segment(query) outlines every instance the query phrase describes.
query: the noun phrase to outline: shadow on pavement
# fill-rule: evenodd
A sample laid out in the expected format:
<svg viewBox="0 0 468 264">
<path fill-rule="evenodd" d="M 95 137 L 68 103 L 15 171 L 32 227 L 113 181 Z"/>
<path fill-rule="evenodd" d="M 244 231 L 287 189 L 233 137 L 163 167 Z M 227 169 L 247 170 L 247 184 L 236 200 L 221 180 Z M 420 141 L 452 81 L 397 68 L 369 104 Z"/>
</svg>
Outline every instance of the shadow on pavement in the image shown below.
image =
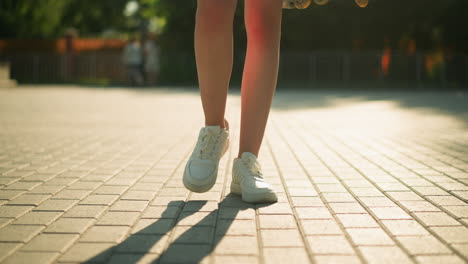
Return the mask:
<svg viewBox="0 0 468 264">
<path fill-rule="evenodd" d="M 207 201 L 194 201 L 184 202 L 180 200 L 176 201 L 171 201 L 167 206 L 160 219 L 158 219 L 153 223 L 133 234 L 117 245 L 99 254 L 84 262 L 85 263 L 100 263 L 105 262 L 114 263 L 115 261 L 121 263 L 138 263 L 146 254 L 153 253 L 158 253 L 162 250 L 154 249 L 155 245 L 166 236 L 176 227 L 189 228 L 174 240 L 169 242 L 169 246 L 162 253 L 153 255 L 158 257 L 150 262 L 154 263 L 198 263 L 211 254 L 226 233 L 236 217 L 239 211 L 261 207 L 269 205 L 256 205 L 244 203 L 238 196 L 230 194 L 218 204 L 218 208 L 210 212 L 194 225 L 178 225 L 185 219 L 200 211 Z M 223 225 L 220 225 L 216 222 L 219 217 L 220 210 L 222 210 Z M 174 210 L 177 210 L 177 216 L 174 222 Z M 171 235 L 169 239 L 173 239 Z"/>
</svg>

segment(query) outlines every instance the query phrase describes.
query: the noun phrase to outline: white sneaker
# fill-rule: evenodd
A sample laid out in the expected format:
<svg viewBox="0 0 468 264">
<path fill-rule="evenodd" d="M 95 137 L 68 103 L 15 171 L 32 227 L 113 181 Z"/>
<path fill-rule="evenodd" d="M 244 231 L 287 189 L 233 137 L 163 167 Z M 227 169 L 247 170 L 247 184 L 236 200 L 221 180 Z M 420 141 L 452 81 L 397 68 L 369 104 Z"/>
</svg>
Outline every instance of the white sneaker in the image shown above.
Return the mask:
<svg viewBox="0 0 468 264">
<path fill-rule="evenodd" d="M 229 130 L 218 126 L 206 126 L 201 128 L 199 134 L 197 143 L 185 167 L 183 178 L 184 186 L 191 191 L 200 193 L 208 191 L 214 186 L 217 177 L 219 161 L 227 150 L 229 145 Z"/>
<path fill-rule="evenodd" d="M 241 158 L 235 158 L 233 163 L 231 189 L 231 192 L 235 194 L 241 195 L 243 200 L 250 203 L 268 203 L 277 202 L 277 196 L 272 186 L 264 180 L 260 165 L 257 160 L 257 158 L 253 153 L 247 152 L 242 153 Z"/>
</svg>

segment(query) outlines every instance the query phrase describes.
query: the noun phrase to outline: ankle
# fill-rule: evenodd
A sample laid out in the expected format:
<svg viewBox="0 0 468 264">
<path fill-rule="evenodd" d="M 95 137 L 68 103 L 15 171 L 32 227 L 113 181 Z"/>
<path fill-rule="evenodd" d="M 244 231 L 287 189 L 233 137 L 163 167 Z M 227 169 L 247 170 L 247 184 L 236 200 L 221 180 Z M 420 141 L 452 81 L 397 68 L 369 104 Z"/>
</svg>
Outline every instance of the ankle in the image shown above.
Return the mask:
<svg viewBox="0 0 468 264">
<path fill-rule="evenodd" d="M 257 159 L 258 159 L 258 153 L 250 151 L 239 151 L 237 158 L 239 158 L 239 160 L 244 152 L 248 152 L 254 154 Z"/>
<path fill-rule="evenodd" d="M 225 118 L 223 121 L 219 122 L 209 122 L 205 121 L 205 126 L 220 126 L 220 128 L 227 128 L 225 129 L 229 130 L 229 124 L 227 120 Z"/>
</svg>

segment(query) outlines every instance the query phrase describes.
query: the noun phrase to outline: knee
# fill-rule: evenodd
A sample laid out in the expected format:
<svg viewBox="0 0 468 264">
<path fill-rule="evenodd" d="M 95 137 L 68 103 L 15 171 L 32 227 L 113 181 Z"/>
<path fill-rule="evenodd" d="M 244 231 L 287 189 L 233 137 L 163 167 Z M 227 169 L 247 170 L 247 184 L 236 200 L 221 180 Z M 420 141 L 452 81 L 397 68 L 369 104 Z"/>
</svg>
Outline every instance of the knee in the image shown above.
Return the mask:
<svg viewBox="0 0 468 264">
<path fill-rule="evenodd" d="M 235 6 L 231 0 L 199 0 L 198 2 L 196 16 L 196 25 L 199 30 L 210 32 L 217 32 L 228 29 L 228 28 L 232 28 Z"/>
<path fill-rule="evenodd" d="M 255 45 L 260 45 L 265 46 L 272 45 L 276 40 L 278 38 L 279 32 L 278 28 L 274 25 L 276 21 L 270 17 L 266 16 L 252 16 L 249 18 L 249 22 L 246 26 L 247 35 L 249 43 Z"/>
</svg>

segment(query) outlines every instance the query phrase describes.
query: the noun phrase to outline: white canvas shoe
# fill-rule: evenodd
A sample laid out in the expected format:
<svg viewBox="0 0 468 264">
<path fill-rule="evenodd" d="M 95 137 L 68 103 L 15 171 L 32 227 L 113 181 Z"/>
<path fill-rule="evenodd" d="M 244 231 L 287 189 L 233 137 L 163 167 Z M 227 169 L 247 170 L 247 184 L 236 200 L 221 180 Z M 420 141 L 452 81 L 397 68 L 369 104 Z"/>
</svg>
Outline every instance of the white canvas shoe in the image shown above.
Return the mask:
<svg viewBox="0 0 468 264">
<path fill-rule="evenodd" d="M 241 195 L 243 200 L 250 203 L 268 203 L 277 202 L 277 196 L 272 186 L 266 182 L 263 176 L 260 165 L 257 160 L 257 158 L 253 153 L 247 152 L 243 152 L 240 158 L 235 158 L 233 163 L 231 189 L 231 192 L 235 194 Z"/>
<path fill-rule="evenodd" d="M 222 128 L 219 126 L 206 126 L 201 128 L 199 134 L 197 143 L 185 167 L 183 178 L 184 186 L 191 191 L 200 193 L 208 191 L 214 186 L 217 177 L 219 161 L 227 150 L 229 145 L 229 130 L 226 128 Z"/>
</svg>

